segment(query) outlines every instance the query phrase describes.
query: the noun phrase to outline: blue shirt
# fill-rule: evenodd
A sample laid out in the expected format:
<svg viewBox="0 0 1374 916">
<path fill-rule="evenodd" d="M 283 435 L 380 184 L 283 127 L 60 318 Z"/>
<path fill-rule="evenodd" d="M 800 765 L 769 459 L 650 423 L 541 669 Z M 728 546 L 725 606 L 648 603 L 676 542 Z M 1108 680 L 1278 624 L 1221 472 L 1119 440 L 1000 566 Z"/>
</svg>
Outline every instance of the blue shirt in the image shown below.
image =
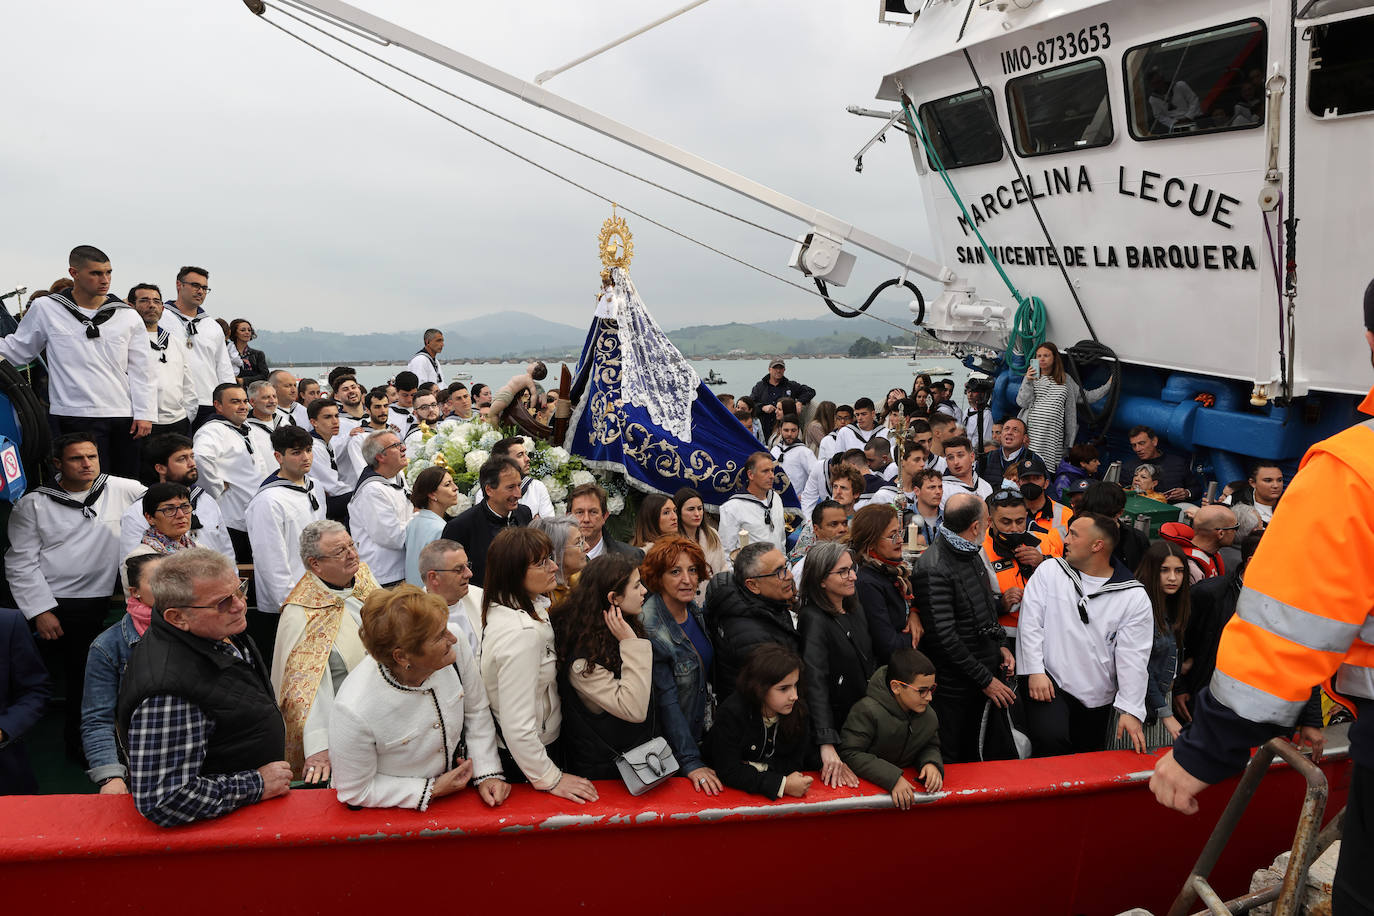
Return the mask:
<svg viewBox="0 0 1374 916">
<path fill-rule="evenodd" d="M 691 641 L 701 657 L 704 672 L 712 670 L 713 650 L 710 642 L 697 623 L 695 617 L 689 613 L 686 621 L 682 625 L 682 629 Z"/>
</svg>

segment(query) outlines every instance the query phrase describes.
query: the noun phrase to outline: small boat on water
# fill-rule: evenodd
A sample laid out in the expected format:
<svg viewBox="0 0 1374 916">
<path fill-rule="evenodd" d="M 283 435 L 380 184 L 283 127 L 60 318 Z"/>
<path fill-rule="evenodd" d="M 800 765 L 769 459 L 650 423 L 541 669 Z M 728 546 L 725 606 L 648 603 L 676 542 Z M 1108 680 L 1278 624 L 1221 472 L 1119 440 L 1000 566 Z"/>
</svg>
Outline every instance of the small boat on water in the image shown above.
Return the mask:
<svg viewBox="0 0 1374 916">
<path fill-rule="evenodd" d="M 934 367 L 922 369 L 922 373 L 933 378 L 952 375 L 952 370 L 945 367 Z M 918 361 L 910 361 L 907 366 L 916 367 L 925 365 Z"/>
<path fill-rule="evenodd" d="M 705 384 L 714 386 L 723 385 L 728 382 L 713 369 L 702 380 Z"/>
</svg>

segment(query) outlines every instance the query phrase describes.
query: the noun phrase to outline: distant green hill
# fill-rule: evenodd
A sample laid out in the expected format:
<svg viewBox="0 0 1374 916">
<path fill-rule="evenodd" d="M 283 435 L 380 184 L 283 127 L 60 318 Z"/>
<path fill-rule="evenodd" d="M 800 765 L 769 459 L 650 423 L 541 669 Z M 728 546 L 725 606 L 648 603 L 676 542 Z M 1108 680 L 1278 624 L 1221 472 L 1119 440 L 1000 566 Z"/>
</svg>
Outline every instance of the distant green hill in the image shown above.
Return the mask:
<svg viewBox="0 0 1374 916">
<path fill-rule="evenodd" d="M 892 330 L 867 319 L 816 318 L 690 326 L 668 331 L 669 338 L 688 357 L 721 356 L 737 350 L 753 354 L 844 354 L 860 336 L 883 340 Z M 587 330 L 553 322 L 520 312 L 507 312 L 443 325 L 446 338 L 444 358 L 450 360 L 510 357 L 539 357 L 556 358 L 579 352 Z M 293 331 L 260 330 L 256 344 L 267 353 L 269 360 L 279 362 L 336 364 L 351 361 L 405 361 L 420 348 L 422 330 L 352 335 L 339 332 L 304 328 Z"/>
</svg>

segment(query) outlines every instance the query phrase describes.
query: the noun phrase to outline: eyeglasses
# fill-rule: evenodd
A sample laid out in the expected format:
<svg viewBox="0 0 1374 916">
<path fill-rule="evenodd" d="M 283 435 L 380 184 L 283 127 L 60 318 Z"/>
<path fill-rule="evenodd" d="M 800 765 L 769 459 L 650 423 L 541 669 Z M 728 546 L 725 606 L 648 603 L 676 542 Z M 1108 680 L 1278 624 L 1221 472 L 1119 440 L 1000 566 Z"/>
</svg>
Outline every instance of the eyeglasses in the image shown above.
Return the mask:
<svg viewBox="0 0 1374 916">
<path fill-rule="evenodd" d="M 198 292 L 203 292 L 207 293 L 212 290 L 209 286 L 194 282 L 186 281 L 181 281 L 182 284 Z"/>
<path fill-rule="evenodd" d="M 190 503 L 183 503 L 167 506 L 160 506 L 155 509 L 156 514 L 169 518 L 179 515 L 192 515 L 194 510 Z"/>
<path fill-rule="evenodd" d="M 1238 530 L 1239 524 L 1225 527 L 1220 527 L 1213 530 L 1219 532 L 1234 531 Z"/>
<path fill-rule="evenodd" d="M 759 579 L 772 577 L 781 580 L 785 580 L 790 577 L 790 573 L 785 563 L 772 572 L 746 577 L 748 579 Z"/>
<path fill-rule="evenodd" d="M 474 568 L 471 563 L 466 563 L 450 568 L 433 569 L 434 572 L 443 572 L 460 573 L 464 571 L 472 572 Z"/>
<path fill-rule="evenodd" d="M 136 304 L 148 304 L 157 303 L 161 304 L 161 300 L 160 297 L 138 297 L 134 300 Z"/>
<path fill-rule="evenodd" d="M 855 566 L 851 564 L 849 566 L 832 570 L 830 574 L 844 578 L 857 577 L 857 570 Z"/>
<path fill-rule="evenodd" d="M 901 686 L 914 691 L 923 698 L 930 699 L 934 694 L 938 685 L 931 685 L 927 687 L 917 687 L 911 684 L 905 682 L 897 681 Z"/>
<path fill-rule="evenodd" d="M 342 560 L 351 555 L 358 556 L 358 551 L 356 545 L 351 543 L 334 552 L 317 556 L 316 559 L 338 560 Z"/>
<path fill-rule="evenodd" d="M 400 449 L 404 452 L 405 447 L 403 442 L 399 442 L 399 441 L 387 446 L 378 453 L 379 457 L 391 449 L 396 448 Z"/>
<path fill-rule="evenodd" d="M 555 556 L 551 555 L 538 562 L 530 565 L 530 569 L 541 569 L 547 567 L 552 567 L 557 568 L 558 564 Z"/>
<path fill-rule="evenodd" d="M 242 600 L 246 602 L 246 596 L 249 585 L 249 580 L 245 578 L 239 578 L 239 587 L 229 594 L 210 605 L 199 605 L 183 606 L 182 609 L 201 609 L 214 610 L 223 614 L 232 612 L 236 600 Z"/>
<path fill-rule="evenodd" d="M 994 493 L 991 497 L 992 502 L 997 503 L 1018 500 L 1024 500 L 1024 496 L 1017 489 L 1003 488 Z"/>
<path fill-rule="evenodd" d="M 903 542 L 902 533 L 899 527 L 897 531 L 889 535 L 883 535 L 880 539 L 899 544 Z"/>
</svg>

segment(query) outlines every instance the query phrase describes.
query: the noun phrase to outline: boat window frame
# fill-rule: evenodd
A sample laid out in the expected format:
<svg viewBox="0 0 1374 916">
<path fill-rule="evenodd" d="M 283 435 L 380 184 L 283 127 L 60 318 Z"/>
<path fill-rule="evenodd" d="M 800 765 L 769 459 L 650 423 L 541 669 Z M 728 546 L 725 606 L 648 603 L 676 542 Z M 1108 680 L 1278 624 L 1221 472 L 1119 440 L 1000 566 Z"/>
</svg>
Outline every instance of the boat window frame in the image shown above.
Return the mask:
<svg viewBox="0 0 1374 916">
<path fill-rule="evenodd" d="M 1120 57 L 1124 99 L 1126 106 L 1126 123 L 1128 135 L 1137 142 L 1150 142 L 1216 135 L 1226 133 L 1259 129 L 1265 126 L 1267 115 L 1267 105 L 1264 109 L 1265 114 L 1257 124 L 1211 128 L 1177 133 L 1167 133 L 1151 136 L 1141 136 L 1137 134 L 1133 113 L 1133 83 L 1128 66 L 1132 54 L 1143 49 L 1169 42 L 1186 39 L 1248 24 L 1257 24 L 1262 31 L 1265 43 L 1266 71 L 1269 33 L 1268 23 L 1259 17 L 1251 16 L 1198 29 L 1188 32 L 1171 35 L 1127 47 Z"/>
<path fill-rule="evenodd" d="M 1363 14 L 1325 22 L 1308 27 L 1308 31 L 1312 33 L 1308 46 L 1306 65 L 1306 95 L 1302 103 L 1307 115 L 1320 122 L 1332 122 L 1359 117 L 1367 117 L 1374 113 L 1374 100 L 1369 107 L 1350 111 L 1339 111 L 1335 114 L 1327 114 L 1325 109 L 1320 113 L 1313 109 L 1313 91 L 1316 80 L 1312 77 L 1320 70 L 1313 67 L 1318 41 L 1317 30 L 1347 27 L 1352 23 L 1364 19 L 1374 20 L 1374 1 L 1371 7 L 1363 10 Z"/>
<path fill-rule="evenodd" d="M 1066 62 L 1034 72 L 1020 75 L 1006 81 L 1003 88 L 1004 90 L 1011 144 L 1017 156 L 1024 159 L 1063 154 L 1101 148 L 1112 145 L 1116 139 L 1114 114 L 1110 111 L 1112 95 L 1109 76 L 1109 70 L 1106 60 L 1099 55 L 1093 55 Z M 1042 77 L 1049 73 L 1082 65 L 1094 61 L 1099 65 L 1105 91 L 1104 98 L 1108 107 L 1108 116 L 1109 135 L 1104 142 L 1040 152 L 1026 152 L 1021 149 L 1015 115 L 1016 107 L 1012 101 L 1012 85 L 1025 80 Z"/>
<path fill-rule="evenodd" d="M 956 165 L 944 163 L 945 171 L 952 171 L 956 169 L 998 163 L 1006 156 L 1006 146 L 1003 141 L 1002 128 L 996 108 L 996 95 L 989 86 L 975 87 L 948 94 L 919 104 L 916 109 L 916 116 L 932 145 L 934 144 L 934 131 L 930 123 L 926 121 L 923 114 L 927 107 L 939 104 L 961 96 L 982 94 L 984 102 L 991 105 L 990 115 L 997 139 L 997 154 L 995 158 L 960 163 Z M 929 150 L 923 150 L 928 167 L 933 171 L 939 171 L 930 157 Z"/>
</svg>

